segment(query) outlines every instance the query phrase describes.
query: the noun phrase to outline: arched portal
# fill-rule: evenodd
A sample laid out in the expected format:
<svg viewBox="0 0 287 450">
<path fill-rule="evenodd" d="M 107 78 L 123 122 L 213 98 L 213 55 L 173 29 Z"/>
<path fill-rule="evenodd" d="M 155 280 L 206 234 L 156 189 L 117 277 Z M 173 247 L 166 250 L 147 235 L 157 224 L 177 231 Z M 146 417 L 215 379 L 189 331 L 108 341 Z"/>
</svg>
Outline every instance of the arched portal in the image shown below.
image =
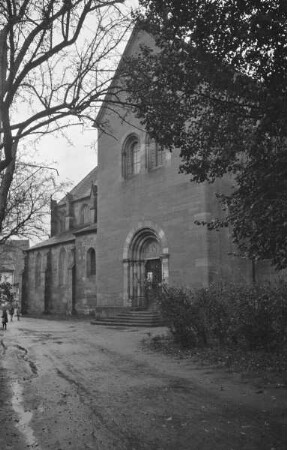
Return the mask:
<svg viewBox="0 0 287 450">
<path fill-rule="evenodd" d="M 125 304 L 137 308 L 146 309 L 152 306 L 151 298 L 147 294 L 147 285 L 151 286 L 155 288 L 163 281 L 168 282 L 168 250 L 164 233 L 160 228 L 149 222 L 141 225 L 130 232 L 125 242 L 123 263 L 124 265 L 124 296 Z"/>
</svg>

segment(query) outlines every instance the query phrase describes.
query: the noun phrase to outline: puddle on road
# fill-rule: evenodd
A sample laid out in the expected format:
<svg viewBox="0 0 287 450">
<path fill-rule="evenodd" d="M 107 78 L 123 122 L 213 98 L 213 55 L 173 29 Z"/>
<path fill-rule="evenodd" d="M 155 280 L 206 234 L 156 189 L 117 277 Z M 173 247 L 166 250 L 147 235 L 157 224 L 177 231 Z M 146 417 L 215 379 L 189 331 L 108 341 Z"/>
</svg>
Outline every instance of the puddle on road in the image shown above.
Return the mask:
<svg viewBox="0 0 287 450">
<path fill-rule="evenodd" d="M 32 429 L 29 425 L 33 415 L 32 412 L 25 411 L 23 405 L 23 389 L 21 385 L 15 380 L 12 384 L 12 406 L 15 412 L 17 413 L 19 421 L 16 425 L 20 432 L 24 435 L 27 445 L 32 448 L 37 448 L 37 450 L 40 450 L 40 448 L 35 437 Z"/>
</svg>

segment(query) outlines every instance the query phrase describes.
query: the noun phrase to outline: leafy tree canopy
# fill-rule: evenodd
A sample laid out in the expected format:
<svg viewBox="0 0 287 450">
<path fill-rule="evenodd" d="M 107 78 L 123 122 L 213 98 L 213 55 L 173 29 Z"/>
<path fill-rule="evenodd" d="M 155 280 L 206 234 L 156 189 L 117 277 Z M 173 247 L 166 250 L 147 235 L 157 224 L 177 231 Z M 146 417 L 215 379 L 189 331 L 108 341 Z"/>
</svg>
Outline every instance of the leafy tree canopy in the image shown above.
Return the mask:
<svg viewBox="0 0 287 450">
<path fill-rule="evenodd" d="M 170 149 L 179 148 L 181 159 L 180 172 L 191 174 L 191 180 L 197 182 L 212 182 L 217 178 L 229 174 L 234 182 L 231 194 L 220 193 L 219 197 L 227 214 L 224 221 L 216 219 L 208 224 L 209 228 L 232 225 L 234 239 L 244 254 L 257 259 L 270 259 L 278 270 L 287 266 L 287 104 L 287 3 L 282 0 L 158 0 L 141 0 L 138 20 L 141 26 L 155 37 L 156 48 L 152 49 L 143 47 L 141 56 L 127 60 L 127 85 L 132 101 L 136 102 L 138 114 L 150 134 L 163 146 Z"/>
</svg>

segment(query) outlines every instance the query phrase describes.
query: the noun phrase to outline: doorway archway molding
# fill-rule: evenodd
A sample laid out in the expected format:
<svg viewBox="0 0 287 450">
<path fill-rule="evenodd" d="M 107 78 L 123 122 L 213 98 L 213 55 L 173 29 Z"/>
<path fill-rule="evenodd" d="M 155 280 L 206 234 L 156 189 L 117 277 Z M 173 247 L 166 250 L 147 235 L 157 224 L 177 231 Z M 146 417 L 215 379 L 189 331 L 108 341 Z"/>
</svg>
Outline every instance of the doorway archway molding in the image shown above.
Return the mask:
<svg viewBox="0 0 287 450">
<path fill-rule="evenodd" d="M 143 285 L 145 277 L 145 260 L 144 250 L 153 247 L 153 251 L 156 252 L 156 257 L 161 260 L 162 281 L 168 284 L 169 276 L 169 250 L 166 236 L 162 228 L 152 221 L 143 220 L 139 222 L 131 229 L 126 238 L 123 249 L 123 294 L 124 306 L 140 306 L 143 301 Z"/>
</svg>

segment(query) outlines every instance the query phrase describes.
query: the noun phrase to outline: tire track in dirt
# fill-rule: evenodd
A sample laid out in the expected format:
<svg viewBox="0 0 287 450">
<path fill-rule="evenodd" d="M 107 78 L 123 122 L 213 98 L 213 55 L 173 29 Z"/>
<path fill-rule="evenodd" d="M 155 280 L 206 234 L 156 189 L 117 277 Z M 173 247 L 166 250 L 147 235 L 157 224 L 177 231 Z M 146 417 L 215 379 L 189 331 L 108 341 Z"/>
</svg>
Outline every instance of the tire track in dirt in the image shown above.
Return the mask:
<svg viewBox="0 0 287 450">
<path fill-rule="evenodd" d="M 194 436 L 194 445 L 201 445 L 202 439 L 208 449 L 213 436 L 220 440 L 222 448 L 252 448 L 271 449 L 274 442 L 276 450 L 283 448 L 279 438 L 282 434 L 282 429 L 277 423 L 268 420 L 268 414 L 261 412 L 247 404 L 241 403 L 236 404 L 225 396 L 224 390 L 219 386 L 214 390 L 214 386 L 206 386 L 204 382 L 200 383 L 195 381 L 193 377 L 189 380 L 180 376 L 175 376 L 164 374 L 157 368 L 142 362 L 130 356 L 119 354 L 101 346 L 94 346 L 94 351 L 99 350 L 104 357 L 104 364 L 101 358 L 101 370 L 107 374 L 110 392 L 101 390 L 102 384 L 97 388 L 101 398 L 100 406 L 105 410 L 106 405 L 113 411 L 114 419 L 120 421 L 118 427 L 125 429 L 120 419 L 125 415 L 130 417 L 135 429 L 139 426 L 134 417 L 130 416 L 130 411 L 136 411 L 139 407 L 150 412 L 146 414 L 145 422 L 135 435 L 140 444 L 139 448 L 157 448 L 174 449 L 176 429 L 180 430 L 182 442 L 182 448 L 188 448 L 188 435 L 185 428 L 188 424 L 197 430 L 197 436 Z M 167 435 L 169 427 L 172 444 L 166 443 L 165 447 L 160 447 L 160 441 L 155 432 L 153 440 L 146 441 L 142 432 L 145 427 L 146 433 L 156 424 L 159 429 L 164 428 Z M 125 379 L 127 386 L 122 389 L 116 389 L 120 379 Z M 90 398 L 92 392 L 84 386 L 83 391 L 87 393 L 86 399 Z M 74 375 L 79 380 L 81 376 L 81 371 L 76 369 Z M 99 374 L 94 370 L 94 382 L 98 381 Z M 87 370 L 84 379 L 89 382 Z M 122 406 L 125 402 L 129 405 L 125 408 Z M 160 413 L 161 408 L 164 408 L 164 414 Z M 190 412 L 183 415 L 183 411 Z M 121 381 L 120 386 L 124 386 Z M 72 367 L 67 368 L 71 371 Z"/>
<path fill-rule="evenodd" d="M 7 347 L 4 343 L 3 339 L 1 339 L 1 352 L 2 356 L 4 356 L 7 350 Z"/>
<path fill-rule="evenodd" d="M 108 434 L 110 440 L 112 438 L 117 442 L 119 442 L 120 448 L 135 448 L 139 450 L 147 448 L 144 442 L 134 433 L 130 429 L 128 432 L 123 431 L 122 426 L 116 423 L 111 414 L 107 414 L 105 410 L 102 404 L 97 406 L 91 397 L 89 389 L 84 385 L 71 377 L 58 368 L 56 368 L 56 373 L 68 383 L 75 388 L 80 400 L 84 406 L 88 407 L 92 414 L 91 421 L 97 420 L 97 433 L 101 434 L 103 433 L 105 437 L 100 440 L 102 443 Z M 153 447 L 149 447 L 150 450 L 155 450 L 159 447 Z M 100 431 L 99 427 L 103 428 Z"/>
<path fill-rule="evenodd" d="M 18 344 L 14 346 L 14 347 L 18 349 L 22 352 L 23 352 L 23 356 L 22 357 L 25 362 L 27 362 L 30 368 L 33 375 L 37 376 L 38 374 L 38 369 L 35 363 L 30 359 L 29 360 L 28 354 L 28 350 L 24 347 L 23 347 Z"/>
<path fill-rule="evenodd" d="M 140 339 L 145 334 L 138 329 L 137 334 L 103 329 L 90 329 L 78 323 L 72 333 L 65 323 L 30 322 L 29 328 L 18 338 L 20 357 L 36 362 L 39 375 L 27 380 L 25 394 L 26 408 L 33 411 L 32 426 L 44 450 L 77 450 L 85 448 L 95 450 L 171 450 L 179 449 L 230 450 L 257 450 L 284 449 L 281 422 L 277 416 L 282 410 L 278 399 L 273 401 L 269 394 L 256 395 L 254 387 L 236 383 L 228 376 L 210 368 L 201 369 L 195 365 L 144 352 L 140 346 Z M 264 407 L 269 399 L 272 405 Z M 25 346 L 31 354 L 24 353 Z M 31 366 L 27 363 L 27 368 L 31 373 Z M 264 398 L 264 402 L 256 401 Z"/>
</svg>

